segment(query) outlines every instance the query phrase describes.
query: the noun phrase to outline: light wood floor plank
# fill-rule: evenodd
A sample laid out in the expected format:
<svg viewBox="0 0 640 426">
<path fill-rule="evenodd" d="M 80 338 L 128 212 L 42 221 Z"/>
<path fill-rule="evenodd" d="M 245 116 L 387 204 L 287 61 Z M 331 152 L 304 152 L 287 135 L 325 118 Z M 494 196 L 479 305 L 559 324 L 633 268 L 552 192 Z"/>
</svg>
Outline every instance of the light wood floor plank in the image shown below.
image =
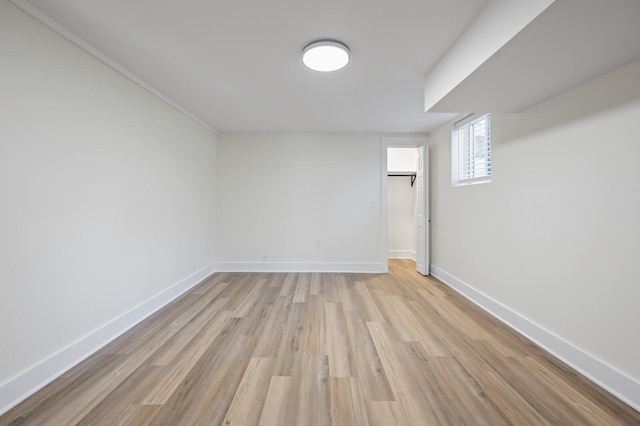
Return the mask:
<svg viewBox="0 0 640 426">
<path fill-rule="evenodd" d="M 274 375 L 281 376 L 292 376 L 301 370 L 303 352 L 301 350 L 304 345 L 304 321 L 306 306 L 304 303 L 291 303 L 287 319 L 282 325 L 282 333 L 278 336 L 280 340 L 275 362 Z"/>
<path fill-rule="evenodd" d="M 331 425 L 330 397 L 329 386 L 329 364 L 327 356 L 319 356 L 305 355 L 303 359 L 303 373 L 299 378 L 299 388 L 292 387 L 292 392 L 299 394 L 297 401 L 297 418 L 295 422 L 286 424 L 321 426 Z"/>
<path fill-rule="evenodd" d="M 487 395 L 495 405 L 512 424 L 517 425 L 544 425 L 549 424 L 523 397 L 496 373 L 492 371 L 480 371 L 473 373 L 474 380 L 477 380 L 480 386 L 487 391 Z"/>
<path fill-rule="evenodd" d="M 361 395 L 357 379 L 348 377 L 331 377 L 329 380 L 329 389 L 331 397 L 330 399 L 332 424 L 338 426 L 365 426 L 368 424 L 366 410 Z"/>
<path fill-rule="evenodd" d="M 352 354 L 344 313 L 341 303 L 325 303 L 326 339 L 327 348 L 329 359 L 330 377 L 352 377 L 354 374 L 352 363 Z"/>
<path fill-rule="evenodd" d="M 333 273 L 323 274 L 324 291 L 323 298 L 323 302 L 336 303 L 341 303 L 339 292 L 339 288 L 337 283 L 338 277 L 343 274 Z"/>
<path fill-rule="evenodd" d="M 410 424 L 405 412 L 400 407 L 400 403 L 396 401 L 374 401 L 366 400 L 366 405 L 368 420 L 370 425 L 375 426 L 401 426 Z"/>
<path fill-rule="evenodd" d="M 237 317 L 241 318 L 246 317 L 254 306 L 264 295 L 266 288 L 270 285 L 266 279 L 260 279 L 251 285 L 249 290 L 240 300 L 240 302 L 232 313 L 232 317 Z"/>
<path fill-rule="evenodd" d="M 391 401 L 395 399 L 388 380 L 387 375 L 381 361 L 364 319 L 355 312 L 350 311 L 345 313 L 345 319 L 353 353 L 353 359 L 357 376 L 362 388 L 362 392 L 367 400 L 378 401 Z"/>
<path fill-rule="evenodd" d="M 223 422 L 224 425 L 244 425 L 257 424 L 261 416 L 262 410 L 262 404 L 256 401 L 265 401 L 273 370 L 273 358 L 252 358 L 244 372 L 243 377 L 237 389 Z"/>
<path fill-rule="evenodd" d="M 129 379 L 132 374 L 173 336 L 192 320 L 195 315 L 202 310 L 206 303 L 197 303 L 185 311 L 166 328 L 155 331 L 144 346 L 137 346 L 135 350 L 121 357 L 118 366 L 114 368 L 106 375 L 86 383 L 84 387 L 73 388 L 74 393 L 69 393 L 68 398 L 74 402 L 67 410 L 62 410 L 51 413 L 47 421 L 53 424 L 75 424 L 88 414 L 110 394 Z"/>
<path fill-rule="evenodd" d="M 280 296 L 293 296 L 297 286 L 298 273 L 290 273 L 285 275 L 286 276 L 280 291 Z"/>
<path fill-rule="evenodd" d="M 0 426 L 11 425 L 291 425 L 545 425 L 640 425 L 640 414 L 433 278 L 417 275 L 414 262 L 393 260 L 388 274 L 304 273 L 218 273 L 150 317 L 35 394 L 0 417 Z"/>
<path fill-rule="evenodd" d="M 421 384 L 414 381 L 417 377 L 413 369 L 413 365 L 406 363 L 407 359 L 406 353 L 401 346 L 404 342 L 399 339 L 387 323 L 379 322 L 367 322 L 368 329 L 379 354 L 395 398 L 399 403 L 398 407 L 401 413 L 401 417 L 406 418 L 409 425 L 436 425 L 441 424 L 436 413 L 430 406 L 429 398 L 422 398 L 425 390 L 429 389 L 429 383 L 422 383 L 423 387 L 419 389 Z"/>
<path fill-rule="evenodd" d="M 177 388 L 182 383 L 193 367 L 210 347 L 213 343 L 219 334 L 224 328 L 231 313 L 227 310 L 212 318 L 205 329 L 198 338 L 189 345 L 184 347 L 180 357 L 176 358 L 174 362 L 164 367 L 160 375 L 156 380 L 156 385 L 146 392 L 145 397 L 141 402 L 142 404 L 159 405 L 165 404 L 169 398 Z"/>
<path fill-rule="evenodd" d="M 145 363 L 138 368 L 112 392 L 108 394 L 96 405 L 77 422 L 71 424 L 84 425 L 90 425 L 100 422 L 104 424 L 115 424 L 121 421 L 122 414 L 133 404 L 140 407 L 140 401 L 145 398 L 150 387 L 154 387 L 162 373 L 162 367 L 155 366 Z M 125 393 L 129 398 L 125 399 L 120 396 Z"/>
<path fill-rule="evenodd" d="M 300 303 L 305 303 L 306 299 L 309 294 L 311 282 L 311 276 L 308 272 L 299 274 L 294 293 L 293 294 L 293 302 Z"/>
<path fill-rule="evenodd" d="M 278 426 L 282 425 L 295 424 L 296 414 L 296 406 L 291 400 L 293 377 L 285 376 L 272 376 L 270 382 L 260 417 L 259 422 L 259 426 Z M 258 405 L 258 402 L 253 403 Z"/>
<path fill-rule="evenodd" d="M 355 310 L 361 315 L 364 321 L 384 321 L 385 319 L 375 302 L 369 290 L 364 282 L 360 281 L 356 281 L 354 285 L 355 297 L 355 303 L 357 307 Z"/>
<path fill-rule="evenodd" d="M 133 405 L 124 411 L 118 420 L 112 425 L 119 426 L 134 426 L 147 425 L 151 424 L 151 420 L 157 413 L 161 406 L 153 405 Z"/>
<path fill-rule="evenodd" d="M 508 421 L 495 407 L 491 400 L 487 398 L 486 393 L 479 385 L 458 362 L 454 357 L 430 357 L 426 354 L 419 354 L 422 348 L 411 345 L 416 351 L 417 357 L 423 361 L 427 370 L 432 373 L 429 377 L 434 389 L 433 398 L 437 407 L 443 406 L 458 407 L 458 410 L 445 410 L 442 419 L 444 424 L 469 424 L 491 426 L 507 425 Z"/>
<path fill-rule="evenodd" d="M 257 336 L 258 340 L 253 357 L 276 357 L 281 344 L 282 337 L 285 327 L 285 322 L 280 318 L 280 314 L 286 310 L 291 301 L 291 296 L 279 296 L 272 305 L 270 314 L 263 318 L 261 322 L 263 326 L 263 332 Z"/>
<path fill-rule="evenodd" d="M 169 339 L 149 360 L 153 365 L 162 366 L 168 365 L 173 361 L 184 356 L 185 347 L 201 332 L 204 327 L 209 325 L 213 318 L 225 319 L 229 317 L 229 313 L 223 313 L 218 315 L 219 310 L 226 304 L 227 299 L 223 298 L 218 298 L 206 306 L 206 312 L 202 312 Z"/>
<path fill-rule="evenodd" d="M 241 332 L 248 335 L 255 336 L 259 338 L 264 335 L 269 334 L 265 329 L 269 319 L 274 316 L 277 316 L 277 310 L 274 310 L 274 306 L 278 301 L 279 297 L 279 288 L 276 287 L 266 286 L 260 294 L 257 300 L 254 301 L 250 310 L 245 313 L 242 327 Z"/>
<path fill-rule="evenodd" d="M 310 295 L 320 295 L 324 294 L 324 287 L 323 274 L 315 272 L 311 274 L 311 280 L 309 292 Z"/>
<path fill-rule="evenodd" d="M 613 425 L 619 425 L 623 424 L 619 422 L 575 389 L 569 385 L 557 375 L 540 362 L 530 357 L 524 357 L 520 362 L 536 375 L 548 383 L 551 383 L 553 394 L 567 405 L 577 409 L 576 414 L 584 417 L 584 424 L 589 424 L 598 425 L 602 424 Z"/>
<path fill-rule="evenodd" d="M 307 299 L 305 315 L 303 322 L 304 326 L 303 353 L 306 355 L 318 356 L 327 355 L 326 334 L 326 327 L 324 303 L 321 296 L 317 295 L 310 295 Z"/>
<path fill-rule="evenodd" d="M 221 424 L 228 410 L 250 360 L 250 355 L 255 345 L 254 338 L 247 336 L 234 334 L 233 329 L 239 325 L 231 318 L 228 323 L 229 327 L 219 335 L 219 337 L 194 366 L 188 375 L 153 419 L 158 424 L 176 425 L 181 424 Z M 210 367 L 215 364 L 215 368 Z"/>
</svg>

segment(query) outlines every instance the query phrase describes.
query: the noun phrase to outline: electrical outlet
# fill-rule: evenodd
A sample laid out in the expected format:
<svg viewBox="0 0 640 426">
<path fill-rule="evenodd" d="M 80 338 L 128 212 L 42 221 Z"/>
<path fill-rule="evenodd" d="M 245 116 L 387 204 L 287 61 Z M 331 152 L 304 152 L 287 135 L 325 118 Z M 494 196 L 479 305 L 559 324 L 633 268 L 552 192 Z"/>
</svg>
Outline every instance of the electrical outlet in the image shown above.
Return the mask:
<svg viewBox="0 0 640 426">
<path fill-rule="evenodd" d="M 315 246 L 319 248 L 320 247 L 322 247 L 322 239 L 320 238 L 316 238 L 315 241 Z"/>
<path fill-rule="evenodd" d="M 268 256 L 265 252 L 262 256 L 262 260 L 265 261 L 269 260 L 268 259 Z"/>
</svg>

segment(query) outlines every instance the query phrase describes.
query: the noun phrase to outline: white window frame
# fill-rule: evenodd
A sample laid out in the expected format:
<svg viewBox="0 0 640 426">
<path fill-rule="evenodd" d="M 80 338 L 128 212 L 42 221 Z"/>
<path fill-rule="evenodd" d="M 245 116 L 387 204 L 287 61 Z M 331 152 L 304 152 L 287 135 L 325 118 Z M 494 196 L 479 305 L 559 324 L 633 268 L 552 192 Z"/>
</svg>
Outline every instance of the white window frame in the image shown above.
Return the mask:
<svg viewBox="0 0 640 426">
<path fill-rule="evenodd" d="M 491 182 L 492 171 L 491 148 L 491 123 L 490 114 L 486 113 L 474 113 L 454 123 L 452 131 L 451 148 L 451 158 L 452 186 L 459 186 L 486 183 Z M 484 146 L 470 142 L 468 131 L 473 130 L 473 126 L 485 120 L 486 120 L 486 131 L 484 134 Z M 471 162 L 469 157 L 472 156 L 485 159 L 477 160 L 478 168 Z M 461 168 L 465 159 L 460 156 L 463 155 L 467 159 L 466 172 Z M 460 143 L 467 143 L 466 154 L 463 147 L 461 150 Z M 467 132 L 467 139 L 462 139 L 464 132 Z"/>
</svg>

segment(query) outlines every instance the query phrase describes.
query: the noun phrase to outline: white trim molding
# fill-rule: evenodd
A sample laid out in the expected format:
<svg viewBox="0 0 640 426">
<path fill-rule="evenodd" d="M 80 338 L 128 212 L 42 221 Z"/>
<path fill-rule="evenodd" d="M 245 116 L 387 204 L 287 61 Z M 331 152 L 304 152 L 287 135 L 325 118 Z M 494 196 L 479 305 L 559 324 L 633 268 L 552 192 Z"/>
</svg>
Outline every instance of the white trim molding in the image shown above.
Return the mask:
<svg viewBox="0 0 640 426">
<path fill-rule="evenodd" d="M 412 250 L 388 250 L 388 258 L 391 259 L 410 259 L 416 261 L 416 252 Z"/>
<path fill-rule="evenodd" d="M 404 135 L 400 136 L 382 136 L 380 140 L 380 194 L 381 220 L 380 225 L 381 245 L 380 260 L 382 269 L 376 272 L 388 273 L 388 261 L 389 257 L 388 242 L 388 148 L 416 148 L 424 146 L 426 152 L 428 150 L 429 138 L 427 135 Z M 425 202 L 429 200 L 428 193 L 429 185 L 425 185 Z M 429 246 L 429 236 L 430 230 L 426 228 L 427 249 Z M 428 165 L 425 171 L 425 179 L 428 179 Z M 427 267 L 429 257 L 427 252 Z M 418 257 L 416 253 L 414 260 Z M 427 224 L 430 219 L 427 218 Z"/>
<path fill-rule="evenodd" d="M 0 384 L 0 416 L 4 413 L 48 384 L 148 317 L 174 300 L 187 291 L 204 281 L 215 272 L 213 263 L 208 265 L 108 323 L 102 327 L 92 332 L 65 348 L 20 374 Z"/>
<path fill-rule="evenodd" d="M 382 273 L 386 272 L 383 265 L 379 263 L 332 263 L 310 262 L 272 262 L 266 261 L 264 262 L 222 262 L 215 265 L 217 272 L 309 272 L 342 273 Z"/>
<path fill-rule="evenodd" d="M 481 292 L 435 265 L 431 265 L 431 274 L 451 288 L 472 302 L 533 342 L 583 375 L 638 411 L 640 411 L 640 383 L 559 337 L 535 323 Z"/>
</svg>

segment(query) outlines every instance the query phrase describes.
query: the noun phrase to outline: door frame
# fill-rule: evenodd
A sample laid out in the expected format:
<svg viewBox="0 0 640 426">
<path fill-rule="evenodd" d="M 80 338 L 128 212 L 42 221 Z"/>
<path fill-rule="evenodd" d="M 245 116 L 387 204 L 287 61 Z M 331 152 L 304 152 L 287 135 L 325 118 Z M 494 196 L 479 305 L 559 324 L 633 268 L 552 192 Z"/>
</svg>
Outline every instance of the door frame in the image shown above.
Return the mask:
<svg viewBox="0 0 640 426">
<path fill-rule="evenodd" d="M 428 142 L 429 140 L 427 136 L 391 136 L 387 137 L 381 137 L 381 180 L 380 184 L 381 190 L 381 257 L 382 273 L 388 273 L 388 179 L 387 148 L 391 147 L 400 148 L 415 148 L 424 147 L 425 156 L 424 160 L 424 193 L 423 195 L 425 203 L 425 250 L 426 260 L 425 265 L 427 276 L 429 273 L 430 249 L 429 233 L 430 235 L 429 198 L 429 185 Z"/>
</svg>

